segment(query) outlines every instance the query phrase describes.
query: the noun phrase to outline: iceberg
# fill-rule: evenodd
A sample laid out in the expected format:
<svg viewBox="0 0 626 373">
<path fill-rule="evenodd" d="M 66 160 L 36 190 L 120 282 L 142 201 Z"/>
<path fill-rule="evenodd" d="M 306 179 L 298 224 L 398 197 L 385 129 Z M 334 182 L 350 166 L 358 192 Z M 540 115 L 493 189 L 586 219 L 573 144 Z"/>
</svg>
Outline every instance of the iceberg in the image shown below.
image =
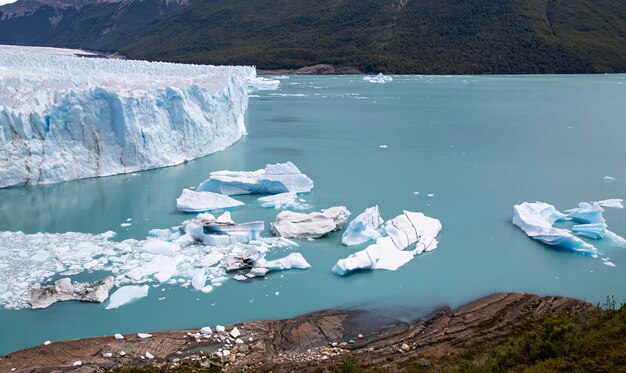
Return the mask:
<svg viewBox="0 0 626 373">
<path fill-rule="evenodd" d="M 288 192 L 286 193 L 282 193 L 259 198 L 257 199 L 261 204 L 262 208 L 286 209 L 304 210 L 310 207 L 309 205 L 303 203 L 302 204 L 303 200 L 298 200 L 298 193 Z"/>
<path fill-rule="evenodd" d="M 313 187 L 313 181 L 305 175 L 291 162 L 287 162 L 283 164 L 268 164 L 265 168 L 254 171 L 231 171 L 227 170 L 211 172 L 208 179 L 199 185 L 196 189 L 199 192 L 211 192 L 225 195 L 258 194 L 301 193 L 310 192 Z"/>
<path fill-rule="evenodd" d="M 124 286 L 115 291 L 110 297 L 109 303 L 104 309 L 113 309 L 118 308 L 123 305 L 135 299 L 146 297 L 148 293 L 149 288 L 148 284 L 143 286 Z"/>
<path fill-rule="evenodd" d="M 350 222 L 342 236 L 342 244 L 348 246 L 357 245 L 381 237 L 380 228 L 384 222 L 380 215 L 378 205 L 367 209 Z"/>
<path fill-rule="evenodd" d="M 244 115 L 248 106 L 247 81 L 256 77 L 255 67 L 190 65 L 128 60 L 78 57 L 71 54 L 53 53 L 47 48 L 0 46 L 0 187 L 61 182 L 69 180 L 112 175 L 175 165 L 222 150 L 240 139 L 245 134 Z"/>
<path fill-rule="evenodd" d="M 601 207 L 616 208 L 622 209 L 624 208 L 622 199 L 609 199 L 605 200 L 602 200 L 597 202 Z"/>
<path fill-rule="evenodd" d="M 442 228 L 440 220 L 426 216 L 422 213 L 404 211 L 404 213 L 386 222 L 382 228 L 383 236 L 376 239 L 375 243 L 366 248 L 338 261 L 331 270 L 338 275 L 345 275 L 356 270 L 373 269 L 395 270 L 408 262 L 421 253 L 434 250 L 438 244 L 436 237 Z M 412 250 L 405 250 L 414 243 L 416 247 Z"/>
<path fill-rule="evenodd" d="M 253 77 L 248 80 L 248 88 L 251 90 L 277 90 L 280 84 L 280 80 L 264 78 L 265 77 Z"/>
<path fill-rule="evenodd" d="M 283 211 L 277 215 L 276 221 L 271 224 L 271 230 L 275 235 L 286 238 L 296 238 L 313 239 L 321 237 L 340 229 L 346 221 L 350 214 L 346 207 L 340 206 L 321 210 L 321 212 L 313 212 L 308 214 L 298 213 L 290 211 Z"/>
<path fill-rule="evenodd" d="M 367 76 L 362 79 L 371 83 L 372 83 L 385 84 L 383 83 L 391 82 L 393 79 L 389 76 L 387 76 L 381 73 L 377 74 L 379 75 L 373 76 Z"/>
<path fill-rule="evenodd" d="M 583 253 L 589 253 L 595 250 L 595 247 L 587 243 L 575 236 L 569 231 L 565 229 L 553 228 L 552 225 L 557 221 L 563 220 L 567 217 L 560 212 L 552 205 L 541 202 L 535 202 L 533 203 L 526 202 L 514 206 L 514 212 L 513 223 L 524 231 L 530 237 L 549 245 L 557 246 Z"/>
<path fill-rule="evenodd" d="M 29 301 L 31 308 L 36 309 L 46 308 L 51 305 L 57 302 L 68 301 L 72 300 L 86 302 L 103 303 L 109 296 L 109 292 L 113 286 L 113 277 L 109 276 L 101 280 L 97 281 L 91 284 L 87 283 L 80 283 L 72 284 L 71 278 L 63 278 L 56 281 L 53 285 L 43 287 L 37 283 L 30 289 L 30 297 Z"/>
<path fill-rule="evenodd" d="M 565 211 L 569 213 L 569 217 L 575 221 L 587 224 L 592 224 L 596 223 L 601 224 L 605 224 L 605 220 L 603 216 L 604 211 L 597 201 L 591 204 L 586 202 L 580 202 L 578 208 L 572 209 Z"/>
<path fill-rule="evenodd" d="M 232 208 L 244 205 L 244 203 L 225 195 L 209 192 L 203 192 L 193 191 L 189 189 L 184 189 L 180 197 L 176 201 L 176 206 L 179 211 L 194 213 Z"/>
</svg>

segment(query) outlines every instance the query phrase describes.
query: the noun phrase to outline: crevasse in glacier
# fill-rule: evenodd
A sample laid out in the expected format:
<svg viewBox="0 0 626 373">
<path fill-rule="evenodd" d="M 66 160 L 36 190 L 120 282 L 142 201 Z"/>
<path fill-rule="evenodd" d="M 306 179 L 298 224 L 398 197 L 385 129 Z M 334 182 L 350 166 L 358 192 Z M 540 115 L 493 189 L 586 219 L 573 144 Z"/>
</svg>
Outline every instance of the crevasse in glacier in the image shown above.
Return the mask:
<svg viewBox="0 0 626 373">
<path fill-rule="evenodd" d="M 255 67 L 208 66 L 78 57 L 49 48 L 0 46 L 0 187 L 57 182 L 76 179 L 117 174 L 174 165 L 221 150 L 239 140 L 245 132 L 244 115 L 247 108 L 247 82 L 256 77 Z"/>
</svg>

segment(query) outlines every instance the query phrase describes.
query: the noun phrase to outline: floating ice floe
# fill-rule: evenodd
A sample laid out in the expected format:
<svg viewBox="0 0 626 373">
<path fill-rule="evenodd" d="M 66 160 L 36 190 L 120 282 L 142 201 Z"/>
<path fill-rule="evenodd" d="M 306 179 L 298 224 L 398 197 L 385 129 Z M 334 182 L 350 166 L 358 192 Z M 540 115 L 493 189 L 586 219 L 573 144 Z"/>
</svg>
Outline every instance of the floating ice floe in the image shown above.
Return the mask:
<svg viewBox="0 0 626 373">
<path fill-rule="evenodd" d="M 526 202 L 514 206 L 514 212 L 513 223 L 520 228 L 530 237 L 550 245 L 558 246 L 580 252 L 589 253 L 596 248 L 575 236 L 569 230 L 551 227 L 555 222 L 566 219 L 566 215 L 560 212 L 552 205 L 541 202 L 535 202 L 533 203 Z"/>
<path fill-rule="evenodd" d="M 606 200 L 602 200 L 597 202 L 600 206 L 610 208 L 617 208 L 622 209 L 624 208 L 622 199 L 608 199 Z"/>
<path fill-rule="evenodd" d="M 271 230 L 275 235 L 286 238 L 296 238 L 313 239 L 321 237 L 340 229 L 346 221 L 350 214 L 346 207 L 340 206 L 321 210 L 321 212 L 313 212 L 308 214 L 298 213 L 290 211 L 283 211 L 277 215 L 276 221 L 271 224 Z"/>
<path fill-rule="evenodd" d="M 109 304 L 104 308 L 109 309 L 115 309 L 136 299 L 142 298 L 147 296 L 149 289 L 148 284 L 143 286 L 125 286 L 121 287 L 114 292 L 110 297 Z"/>
<path fill-rule="evenodd" d="M 277 90 L 280 84 L 280 80 L 272 79 L 261 77 L 255 77 L 248 80 L 248 88 L 251 90 Z"/>
<path fill-rule="evenodd" d="M 247 81 L 256 77 L 255 67 L 211 66 L 96 58 L 84 58 L 35 47 L 0 46 L 0 128 L 6 129 L 0 137 L 0 187 L 59 182 L 68 180 L 119 174 L 179 164 L 224 149 L 240 139 L 245 133 L 244 116 L 248 106 Z"/>
<path fill-rule="evenodd" d="M 176 206 L 179 211 L 194 213 L 200 212 L 220 210 L 241 206 L 245 204 L 226 195 L 211 192 L 193 191 L 189 189 L 184 189 L 180 197 L 177 198 L 176 202 Z"/>
<path fill-rule="evenodd" d="M 348 224 L 348 225 L 342 236 L 342 244 L 348 246 L 357 245 L 372 240 L 374 240 L 382 236 L 380 228 L 384 222 L 380 215 L 378 205 L 367 209 Z"/>
<path fill-rule="evenodd" d="M 228 279 L 229 272 L 249 278 L 263 276 L 269 272 L 293 268 L 308 268 L 308 263 L 299 255 L 289 255 L 285 258 L 269 261 L 264 256 L 274 248 L 289 248 L 297 245 L 283 238 L 264 238 L 259 235 L 263 228 L 263 222 L 235 224 L 229 215 L 223 215 L 217 219 L 210 214 L 201 214 L 196 218 L 187 220 L 180 226 L 169 229 L 152 230 L 148 240 L 129 239 L 121 242 L 109 242 L 110 234 L 96 235 L 70 232 L 59 234 L 42 233 L 34 234 L 25 234 L 21 232 L 0 232 L 0 306 L 16 309 L 28 307 L 31 284 L 46 284 L 58 276 L 73 276 L 84 272 L 103 271 L 111 273 L 116 286 L 120 287 L 111 296 L 108 308 L 119 306 L 142 294 L 144 288 L 121 290 L 128 286 L 149 282 L 175 284 L 185 287 L 189 286 L 202 292 L 209 292 Z M 200 271 L 204 270 L 204 286 L 200 286 Z M 195 287 L 191 284 L 197 274 Z"/>
<path fill-rule="evenodd" d="M 258 198 L 257 200 L 261 203 L 261 206 L 265 208 L 284 209 L 303 210 L 309 208 L 311 207 L 303 202 L 303 200 L 299 199 L 297 194 L 293 192 L 289 192 L 283 193 Z"/>
<path fill-rule="evenodd" d="M 626 246 L 626 240 L 613 232 L 609 231 L 603 215 L 604 211 L 598 202 L 589 203 L 581 202 L 578 208 L 567 210 L 569 215 L 562 214 L 552 205 L 541 202 L 530 203 L 525 202 L 519 205 L 514 206 L 514 214 L 513 223 L 519 227 L 530 237 L 550 245 L 554 245 L 582 253 L 591 253 L 597 250 L 594 246 L 573 235 L 572 232 L 582 237 L 593 239 L 606 239 L 614 245 L 619 246 Z M 566 219 L 573 220 L 582 224 L 574 225 L 571 230 L 552 227 L 555 222 Z M 604 200 L 608 205 L 617 206 L 619 200 Z"/>
<path fill-rule="evenodd" d="M 72 283 L 70 278 L 63 278 L 56 281 L 53 285 L 47 286 L 42 286 L 39 284 L 35 284 L 31 287 L 29 303 L 32 309 L 38 309 L 45 308 L 57 302 L 76 300 L 75 301 L 103 303 L 109 296 L 109 292 L 112 288 L 114 284 L 113 277 L 109 276 L 93 283 Z"/>
<path fill-rule="evenodd" d="M 404 213 L 386 222 L 382 228 L 384 236 L 377 238 L 375 243 L 366 248 L 338 261 L 331 270 L 338 275 L 344 275 L 355 270 L 374 269 L 395 270 L 410 261 L 418 254 L 436 249 L 438 242 L 436 238 L 442 228 L 440 221 L 434 218 L 428 217 L 421 213 L 404 211 Z M 406 250 L 412 244 L 416 244 L 413 250 Z"/>
<path fill-rule="evenodd" d="M 227 171 L 229 170 L 211 172 L 208 179 L 199 185 L 196 190 L 200 192 L 211 192 L 226 195 L 257 194 L 275 194 L 291 192 L 296 193 L 310 192 L 313 187 L 313 181 L 305 175 L 291 162 L 281 164 L 268 164 L 264 169 L 260 169 L 256 171 Z"/>
<path fill-rule="evenodd" d="M 367 76 L 362 79 L 371 83 L 385 84 L 383 83 L 385 83 L 393 81 L 392 77 L 379 73 L 378 75 L 372 76 Z"/>
</svg>

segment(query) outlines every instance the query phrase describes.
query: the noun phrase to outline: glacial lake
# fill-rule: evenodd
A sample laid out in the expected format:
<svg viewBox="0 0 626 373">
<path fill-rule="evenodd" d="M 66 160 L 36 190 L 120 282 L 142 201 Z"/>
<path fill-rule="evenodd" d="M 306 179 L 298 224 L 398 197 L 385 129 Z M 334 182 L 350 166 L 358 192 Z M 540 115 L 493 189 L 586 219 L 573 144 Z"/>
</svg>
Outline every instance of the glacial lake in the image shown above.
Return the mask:
<svg viewBox="0 0 626 373">
<path fill-rule="evenodd" d="M 303 197 L 315 210 L 344 204 L 355 216 L 366 208 L 378 204 L 384 219 L 395 217 L 405 209 L 440 219 L 443 225 L 437 250 L 419 256 L 395 272 L 371 271 L 340 277 L 329 271 L 336 261 L 364 247 L 342 247 L 339 233 L 311 242 L 299 240 L 299 249 L 313 268 L 272 273 L 266 278 L 243 283 L 230 280 L 208 295 L 172 284 L 151 288 L 148 297 L 114 310 L 104 310 L 105 304 L 58 303 L 45 310 L 0 310 L 0 354 L 50 341 L 83 337 L 208 326 L 266 318 L 285 318 L 328 308 L 366 308 L 406 317 L 444 305 L 456 306 L 493 292 L 518 291 L 576 297 L 597 303 L 612 295 L 620 302 L 626 301 L 626 249 L 593 242 L 616 266 L 606 266 L 600 259 L 552 248 L 531 239 L 511 223 L 513 205 L 526 201 L 544 201 L 563 211 L 581 202 L 626 197 L 626 75 L 582 75 L 568 76 L 398 76 L 389 84 L 371 84 L 356 76 L 293 76 L 282 81 L 280 90 L 253 92 L 247 116 L 248 135 L 226 150 L 180 166 L 126 175 L 43 186 L 0 190 L 0 231 L 101 233 L 112 229 L 119 234 L 114 239 L 145 238 L 149 229 L 174 227 L 192 216 L 175 211 L 175 200 L 183 188 L 198 185 L 212 170 L 255 170 L 269 163 L 291 161 L 315 181 L 315 191 Z M 265 220 L 267 230 L 278 211 L 259 207 L 255 196 L 237 196 L 248 205 L 231 212 L 235 221 Z M 606 208 L 605 216 L 610 229 L 626 237 L 626 210 Z M 273 258 L 285 255 L 285 249 L 267 256 Z M 119 227 L 131 217 L 132 227 Z M 90 280 L 100 277 L 101 273 L 83 277 Z"/>
</svg>

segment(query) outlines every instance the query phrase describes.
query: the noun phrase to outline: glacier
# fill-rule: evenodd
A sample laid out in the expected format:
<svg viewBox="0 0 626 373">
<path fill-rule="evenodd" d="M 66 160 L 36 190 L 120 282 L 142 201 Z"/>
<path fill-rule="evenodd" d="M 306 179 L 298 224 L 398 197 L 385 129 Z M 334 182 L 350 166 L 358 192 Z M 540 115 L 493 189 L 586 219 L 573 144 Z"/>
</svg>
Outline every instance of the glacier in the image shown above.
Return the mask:
<svg viewBox="0 0 626 373">
<path fill-rule="evenodd" d="M 52 183 L 76 179 L 111 175 L 175 165 L 224 149 L 240 139 L 245 133 L 244 116 L 248 104 L 247 83 L 257 77 L 255 67 L 185 65 L 169 63 L 78 57 L 72 51 L 32 47 L 0 46 L 0 187 Z"/>
<path fill-rule="evenodd" d="M 47 286 L 60 276 L 68 278 L 86 272 L 103 271 L 110 274 L 117 289 L 111 296 L 107 309 L 114 308 L 143 295 L 144 291 L 139 285 L 163 283 L 196 289 L 202 292 L 209 292 L 229 278 L 229 272 L 247 278 L 264 277 L 270 272 L 291 269 L 305 269 L 311 267 L 300 253 L 291 253 L 285 257 L 269 261 L 264 257 L 275 249 L 283 251 L 298 246 L 287 239 L 259 236 L 263 222 L 233 223 L 229 213 L 216 218 L 210 214 L 201 214 L 184 222 L 179 226 L 168 229 L 153 229 L 145 240 L 128 239 L 120 242 L 109 241 L 113 236 L 110 231 L 97 235 L 77 232 L 27 234 L 20 232 L 0 232 L 0 306 L 9 309 L 28 308 L 30 296 L 33 286 Z M 203 226 L 212 226 L 213 230 L 204 231 Z"/>
<path fill-rule="evenodd" d="M 441 222 L 437 219 L 426 216 L 422 213 L 405 211 L 402 214 L 386 222 L 381 228 L 383 236 L 376 239 L 375 243 L 366 248 L 338 261 L 331 270 L 335 273 L 342 276 L 357 270 L 377 269 L 396 270 L 413 259 L 416 255 L 436 249 L 438 244 L 436 238 L 442 228 Z M 405 249 L 414 244 L 414 249 L 410 250 Z"/>
</svg>

